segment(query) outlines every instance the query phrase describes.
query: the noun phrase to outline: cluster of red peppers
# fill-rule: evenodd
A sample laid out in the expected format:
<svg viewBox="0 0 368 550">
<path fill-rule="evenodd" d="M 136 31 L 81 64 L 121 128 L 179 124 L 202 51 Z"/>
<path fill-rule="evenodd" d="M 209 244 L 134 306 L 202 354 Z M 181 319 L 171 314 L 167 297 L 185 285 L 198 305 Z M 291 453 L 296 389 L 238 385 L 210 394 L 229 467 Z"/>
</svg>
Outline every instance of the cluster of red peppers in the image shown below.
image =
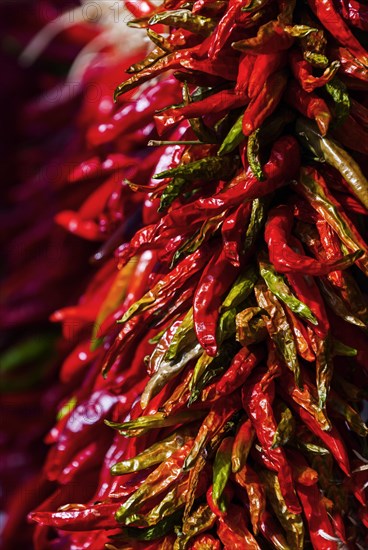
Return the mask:
<svg viewBox="0 0 368 550">
<path fill-rule="evenodd" d="M 368 246 L 363 237 L 368 225 L 368 46 L 368 8 L 353 0 L 167 0 L 158 8 L 145 1 L 131 6 L 135 17 L 128 25 L 145 29 L 155 48 L 128 68 L 128 78 L 115 89 L 115 105 L 102 97 L 100 107 L 83 114 L 83 137 L 89 152 L 67 176 L 70 183 L 92 182 L 90 194 L 77 209 L 58 212 L 56 222 L 84 239 L 101 242 L 93 257 L 99 266 L 78 304 L 55 311 L 53 321 L 62 321 L 66 337 L 74 326 L 74 348 L 61 366 L 60 378 L 72 390 L 61 404 L 56 425 L 47 437 L 52 446 L 44 465 L 44 483 L 49 496 L 29 515 L 36 523 L 34 545 L 39 550 L 66 548 L 197 550 L 216 549 L 364 549 L 368 546 L 367 471 L 368 460 L 366 414 L 368 351 L 368 303 L 364 292 L 368 270 Z M 109 78 L 117 78 L 115 65 Z"/>
</svg>

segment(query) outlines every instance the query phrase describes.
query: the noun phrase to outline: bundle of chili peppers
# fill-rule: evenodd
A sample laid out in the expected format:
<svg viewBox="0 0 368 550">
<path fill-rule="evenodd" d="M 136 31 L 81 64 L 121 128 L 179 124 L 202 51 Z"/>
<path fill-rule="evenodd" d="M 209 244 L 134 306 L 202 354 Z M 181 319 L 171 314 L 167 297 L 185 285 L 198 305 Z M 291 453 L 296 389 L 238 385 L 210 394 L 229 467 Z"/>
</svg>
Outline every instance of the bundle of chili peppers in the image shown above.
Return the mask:
<svg viewBox="0 0 368 550">
<path fill-rule="evenodd" d="M 128 67 L 128 78 L 115 89 L 115 106 L 87 123 L 84 138 L 93 153 L 82 160 L 69 177 L 75 183 L 99 174 L 99 186 L 77 212 L 59 212 L 57 222 L 87 239 L 102 241 L 93 258 L 102 264 L 76 306 L 57 310 L 52 320 L 79 326 L 75 347 L 61 367 L 61 380 L 75 388 L 61 405 L 57 422 L 47 439 L 52 445 L 44 467 L 44 478 L 57 486 L 29 517 L 36 522 L 34 548 L 181 549 L 241 549 L 245 548 L 312 549 L 366 548 L 368 519 L 366 496 L 367 447 L 363 405 L 367 397 L 368 307 L 364 291 L 368 265 L 368 247 L 365 241 L 368 201 L 368 102 L 367 10 L 361 2 L 338 0 L 214 0 L 168 1 L 157 8 L 143 1 L 128 26 L 145 29 L 155 48 L 142 60 Z M 142 226 L 129 241 L 126 235 L 129 224 Z M 142 222 L 133 220 L 142 204 Z M 139 152 L 130 154 L 133 143 Z"/>
</svg>

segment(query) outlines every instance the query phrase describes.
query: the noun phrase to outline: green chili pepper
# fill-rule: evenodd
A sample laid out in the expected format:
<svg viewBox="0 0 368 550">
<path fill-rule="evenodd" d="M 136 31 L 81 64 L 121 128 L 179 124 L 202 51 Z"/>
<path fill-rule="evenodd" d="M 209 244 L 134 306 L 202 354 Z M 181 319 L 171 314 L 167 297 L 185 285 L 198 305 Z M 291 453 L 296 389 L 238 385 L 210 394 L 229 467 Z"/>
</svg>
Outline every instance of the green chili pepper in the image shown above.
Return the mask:
<svg viewBox="0 0 368 550">
<path fill-rule="evenodd" d="M 350 99 L 348 94 L 346 85 L 342 81 L 336 77 L 335 77 L 325 85 L 327 91 L 331 96 L 334 101 L 335 105 L 334 113 L 336 119 L 336 123 L 340 125 L 344 122 L 350 111 L 351 105 Z"/>
<path fill-rule="evenodd" d="M 203 350 L 200 344 L 197 343 L 186 350 L 184 350 L 180 359 L 175 359 L 168 361 L 163 360 L 159 366 L 157 371 L 150 379 L 145 387 L 140 400 L 143 411 L 147 406 L 150 400 L 173 378 L 178 375 L 191 360 L 197 358 L 202 354 Z"/>
<path fill-rule="evenodd" d="M 294 312 L 315 325 L 319 324 L 309 307 L 299 300 L 295 296 L 287 285 L 283 276 L 276 272 L 265 253 L 261 253 L 259 256 L 259 261 L 260 273 L 263 279 L 264 279 L 269 290 L 289 307 Z"/>
<path fill-rule="evenodd" d="M 221 497 L 231 473 L 231 464 L 232 449 L 234 438 L 232 437 L 226 437 L 221 443 L 216 453 L 213 466 L 213 489 L 212 494 L 213 500 L 216 505 L 222 512 L 226 512 L 226 504 Z"/>
<path fill-rule="evenodd" d="M 181 351 L 190 344 L 193 344 L 196 340 L 194 328 L 193 315 L 193 308 L 190 308 L 174 335 L 165 356 L 165 360 L 171 360 L 175 358 L 178 354 Z"/>
<path fill-rule="evenodd" d="M 293 435 L 295 431 L 296 422 L 292 413 L 290 409 L 285 405 L 282 406 L 281 418 L 276 431 L 274 437 L 272 448 L 274 448 L 285 445 L 289 441 Z"/>
<path fill-rule="evenodd" d="M 167 52 L 167 53 L 171 53 L 174 49 L 169 40 L 151 29 L 148 28 L 146 32 L 148 36 L 151 40 L 156 46 L 161 48 Z"/>
<path fill-rule="evenodd" d="M 233 159 L 226 157 L 221 158 L 216 156 L 217 157 L 206 157 L 190 163 L 166 170 L 152 177 L 156 179 L 161 179 L 171 177 L 180 176 L 189 181 L 193 181 L 197 179 L 208 180 L 230 178 L 234 168 Z"/>
<path fill-rule="evenodd" d="M 190 438 L 188 430 L 177 430 L 167 438 L 154 444 L 135 457 L 118 463 L 111 467 L 110 471 L 112 475 L 121 475 L 142 470 L 162 462 L 171 456 L 173 452 L 182 447 Z"/>
<path fill-rule="evenodd" d="M 260 128 L 257 128 L 253 133 L 249 135 L 247 145 L 247 158 L 250 167 L 253 173 L 259 181 L 264 181 L 265 177 L 263 172 L 259 158 L 259 153 L 260 139 L 259 141 Z"/>
<path fill-rule="evenodd" d="M 144 69 L 149 67 L 153 65 L 157 61 L 167 55 L 167 51 L 158 46 L 157 46 L 141 61 L 130 66 L 126 71 L 129 74 L 134 74 L 138 73 Z"/>
<path fill-rule="evenodd" d="M 339 341 L 339 340 L 332 338 L 331 345 L 332 347 L 331 352 L 333 356 L 355 357 L 357 356 L 358 352 L 358 350 L 349 346 L 346 345 Z"/>
<path fill-rule="evenodd" d="M 252 205 L 251 215 L 248 227 L 246 233 L 244 241 L 244 252 L 248 251 L 255 243 L 260 231 L 264 224 L 266 219 L 267 207 L 269 199 L 265 198 L 260 198 L 253 200 Z"/>
<path fill-rule="evenodd" d="M 183 9 L 178 9 L 156 14 L 149 20 L 149 25 L 164 24 L 178 28 L 182 28 L 191 32 L 205 36 L 209 36 L 217 24 L 217 22 L 210 18 L 199 15 L 193 14 L 189 10 Z"/>
<path fill-rule="evenodd" d="M 180 510 L 165 518 L 154 526 L 146 528 L 123 527 L 121 528 L 122 534 L 117 536 L 114 540 L 119 541 L 119 539 L 126 543 L 127 538 L 130 539 L 144 541 L 149 541 L 158 539 L 170 532 L 174 530 L 174 526 L 180 526 L 183 512 Z"/>
<path fill-rule="evenodd" d="M 225 155 L 233 151 L 245 138 L 245 137 L 242 131 L 242 127 L 243 113 L 242 113 L 233 125 L 223 141 L 219 149 L 217 155 L 221 156 Z"/>
<path fill-rule="evenodd" d="M 160 200 L 160 204 L 157 212 L 161 212 L 167 209 L 172 203 L 180 194 L 186 182 L 186 179 L 178 176 L 171 179 L 171 180 L 163 191 Z"/>
<path fill-rule="evenodd" d="M 172 416 L 165 416 L 165 413 L 158 412 L 152 415 L 142 416 L 134 420 L 121 423 L 105 420 L 105 424 L 119 431 L 120 434 L 129 437 L 136 437 L 142 435 L 152 429 L 156 429 L 171 426 L 182 423 L 191 422 L 206 415 L 206 411 L 196 411 L 192 410 L 190 411 L 184 411 Z"/>
<path fill-rule="evenodd" d="M 237 307 L 249 296 L 253 289 L 256 283 L 258 278 L 256 270 L 254 266 L 250 264 L 236 280 L 228 294 L 222 304 L 221 309 L 222 312 Z"/>
<path fill-rule="evenodd" d="M 259 282 L 255 287 L 255 293 L 258 305 L 268 313 L 268 316 L 264 315 L 264 321 L 271 338 L 275 343 L 279 351 L 283 357 L 288 368 L 293 372 L 297 386 L 301 387 L 301 378 L 296 346 L 291 328 L 288 322 L 284 311 L 278 299 L 269 291 L 264 283 Z"/>
</svg>

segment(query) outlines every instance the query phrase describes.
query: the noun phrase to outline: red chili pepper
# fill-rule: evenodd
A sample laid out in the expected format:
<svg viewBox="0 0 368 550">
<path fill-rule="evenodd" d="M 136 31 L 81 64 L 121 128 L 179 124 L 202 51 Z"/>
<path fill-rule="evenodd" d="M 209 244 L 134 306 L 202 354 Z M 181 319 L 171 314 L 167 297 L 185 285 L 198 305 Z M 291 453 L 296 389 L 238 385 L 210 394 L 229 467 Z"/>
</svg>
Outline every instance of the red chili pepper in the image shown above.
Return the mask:
<svg viewBox="0 0 368 550">
<path fill-rule="evenodd" d="M 293 215 L 291 209 L 287 206 L 281 205 L 272 210 L 269 215 L 265 231 L 265 239 L 268 245 L 270 258 L 276 269 L 282 273 L 302 273 L 306 275 L 319 276 L 323 276 L 336 269 L 349 267 L 351 263 L 350 255 L 347 259 L 336 260 L 329 262 L 322 262 L 299 253 L 294 252 L 289 243 L 295 243 L 295 240 L 291 238 L 291 232 L 293 221 Z"/>
<path fill-rule="evenodd" d="M 245 94 L 236 93 L 232 90 L 222 90 L 200 101 L 194 102 L 179 108 L 171 108 L 166 110 L 161 114 L 155 115 L 156 126 L 159 134 L 163 133 L 165 129 L 185 119 L 193 118 L 208 114 L 227 112 L 232 109 L 238 108 L 248 103 L 249 99 Z"/>
<path fill-rule="evenodd" d="M 262 348 L 258 348 L 251 353 L 246 347 L 243 347 L 234 357 L 229 368 L 219 381 L 216 384 L 216 393 L 220 395 L 227 395 L 231 393 L 236 389 L 244 384 L 254 367 L 264 358 L 265 354 L 264 350 Z"/>
<path fill-rule="evenodd" d="M 256 56 L 253 56 L 254 60 L 248 88 L 248 94 L 250 98 L 256 98 L 262 91 L 263 86 L 272 74 L 280 70 L 286 64 L 286 57 L 284 52 L 275 52 L 267 54 L 260 54 Z M 275 91 L 277 96 L 277 86 Z M 271 85 L 274 86 L 275 82 Z M 276 81 L 276 87 L 277 85 L 277 79 Z"/>
<path fill-rule="evenodd" d="M 240 57 L 238 73 L 237 79 L 235 87 L 235 93 L 247 94 L 249 96 L 248 86 L 249 86 L 251 76 L 254 65 L 256 60 L 256 56 L 247 53 L 243 53 Z"/>
<path fill-rule="evenodd" d="M 368 31 L 368 7 L 355 0 L 339 0 L 340 7 L 341 11 L 343 17 L 351 23 L 351 24 L 364 31 Z"/>
<path fill-rule="evenodd" d="M 252 98 L 244 114 L 242 124 L 242 129 L 245 136 L 249 136 L 253 132 L 260 127 L 266 118 L 271 115 L 278 105 L 285 90 L 287 82 L 287 75 L 283 72 L 275 72 L 268 77 L 258 94 Z"/>
<path fill-rule="evenodd" d="M 62 510 L 55 512 L 47 512 L 41 511 L 37 512 L 33 512 L 29 515 L 30 519 L 42 524 L 65 530 L 87 531 L 93 529 L 112 529 L 116 528 L 116 522 L 114 514 L 119 507 L 119 503 L 112 503 L 108 504 L 100 504 L 93 506 L 77 505 L 79 506 L 73 509 L 73 505 L 65 505 Z"/>
<path fill-rule="evenodd" d="M 290 466 L 287 461 L 285 453 L 281 447 L 273 448 L 274 435 L 277 429 L 277 424 L 273 414 L 271 402 L 272 403 L 270 386 L 274 384 L 272 380 L 267 388 L 263 382 L 264 372 L 259 372 L 242 390 L 242 395 L 243 407 L 247 412 L 251 420 L 264 453 L 272 465 L 272 469 L 277 472 L 282 492 L 287 506 L 290 511 L 297 514 L 302 511 L 294 490 Z"/>
<path fill-rule="evenodd" d="M 368 54 L 337 12 L 334 5 L 333 0 L 308 0 L 308 4 L 321 22 L 337 41 L 350 50 L 358 60 L 367 65 L 368 63 Z"/>
<path fill-rule="evenodd" d="M 248 529 L 244 517 L 244 510 L 236 505 L 230 505 L 227 516 L 225 517 L 219 517 L 217 532 L 220 539 L 223 544 L 225 549 L 242 550 L 246 548 L 250 550 L 260 550 L 260 548 L 253 536 Z"/>
<path fill-rule="evenodd" d="M 313 75 L 313 66 L 305 60 L 300 52 L 296 50 L 290 51 L 289 58 L 291 63 L 291 67 L 295 78 L 306 93 L 312 93 L 315 89 L 323 86 L 331 80 L 335 75 L 339 67 L 339 63 L 335 63 L 326 69 L 322 76 L 317 77 Z"/>
<path fill-rule="evenodd" d="M 242 238 L 249 220 L 251 209 L 251 203 L 245 203 L 240 205 L 237 209 L 226 218 L 222 224 L 221 231 L 225 256 L 234 266 L 239 267 L 240 265 L 240 259 L 242 248 Z"/>
<path fill-rule="evenodd" d="M 327 513 L 326 508 L 322 500 L 322 495 L 317 485 L 314 483 L 306 485 L 301 483 L 297 479 L 296 484 L 296 489 L 303 508 L 303 513 L 308 523 L 310 539 L 314 548 L 324 550 L 337 550 L 337 544 L 333 540 L 335 535 Z M 300 453 L 293 451 L 289 453 L 294 472 L 299 468 L 308 469 L 308 463 Z M 327 534 L 327 537 L 322 536 Z"/>
<path fill-rule="evenodd" d="M 315 120 L 322 135 L 326 135 L 330 123 L 332 119 L 332 115 L 325 101 L 317 96 L 316 94 L 305 92 L 295 80 L 289 80 L 284 96 L 288 104 L 305 116 Z"/>
</svg>

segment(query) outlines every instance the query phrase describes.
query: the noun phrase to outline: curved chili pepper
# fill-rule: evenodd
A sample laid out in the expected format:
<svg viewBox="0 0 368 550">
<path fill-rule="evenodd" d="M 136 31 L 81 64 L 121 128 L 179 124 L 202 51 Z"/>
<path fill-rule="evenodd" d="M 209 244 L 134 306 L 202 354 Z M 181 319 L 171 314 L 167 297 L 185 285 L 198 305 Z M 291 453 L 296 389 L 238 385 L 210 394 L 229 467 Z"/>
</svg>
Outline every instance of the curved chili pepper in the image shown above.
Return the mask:
<svg viewBox="0 0 368 550">
<path fill-rule="evenodd" d="M 289 510 L 294 513 L 301 513 L 301 508 L 294 490 L 290 467 L 287 461 L 284 451 L 280 447 L 273 448 L 274 435 L 277 429 L 277 425 L 272 412 L 271 397 L 270 389 L 265 387 L 262 381 L 264 373 L 260 372 L 247 387 L 242 388 L 242 398 L 243 406 L 250 417 L 258 438 L 267 457 L 272 465 L 272 469 L 278 473 L 281 490 Z"/>
<path fill-rule="evenodd" d="M 354 54 L 356 58 L 367 66 L 368 64 L 368 54 L 355 37 L 343 20 L 339 15 L 336 10 L 332 0 L 308 0 L 308 4 L 328 31 L 334 36 L 336 40 L 346 47 Z"/>
<path fill-rule="evenodd" d="M 353 254 L 349 254 L 343 258 L 329 262 L 322 262 L 304 255 L 294 252 L 289 244 L 293 218 L 292 212 L 289 207 L 280 205 L 269 213 L 268 220 L 266 224 L 265 237 L 268 247 L 271 261 L 277 270 L 283 273 L 293 273 L 297 272 L 315 276 L 322 276 L 338 269 L 343 269 L 348 267 L 363 255 L 361 250 Z"/>
<path fill-rule="evenodd" d="M 260 127 L 266 118 L 271 115 L 278 105 L 285 90 L 287 82 L 287 75 L 283 72 L 275 72 L 268 77 L 258 94 L 252 98 L 244 113 L 242 124 L 242 129 L 245 136 L 249 136 L 253 132 Z"/>
<path fill-rule="evenodd" d="M 322 135 L 325 136 L 327 132 L 332 119 L 332 115 L 325 101 L 313 93 L 308 93 L 303 90 L 296 80 L 289 80 L 287 88 L 285 92 L 285 99 L 289 105 L 308 118 L 315 120 Z"/>
</svg>

